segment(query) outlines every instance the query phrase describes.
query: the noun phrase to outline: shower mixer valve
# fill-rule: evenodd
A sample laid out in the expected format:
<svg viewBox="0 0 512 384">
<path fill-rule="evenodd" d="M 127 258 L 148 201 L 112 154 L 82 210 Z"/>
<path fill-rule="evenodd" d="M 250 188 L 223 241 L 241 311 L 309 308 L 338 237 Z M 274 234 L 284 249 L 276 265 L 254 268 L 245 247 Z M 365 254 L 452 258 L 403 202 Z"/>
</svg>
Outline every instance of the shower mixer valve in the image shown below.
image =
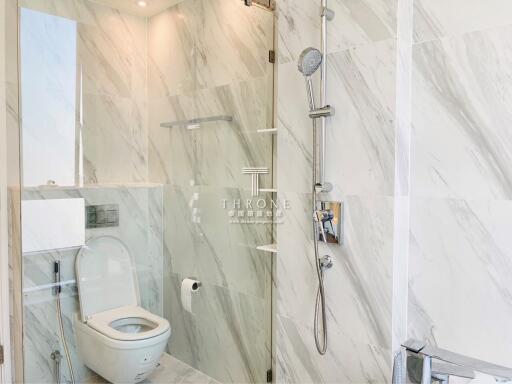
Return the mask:
<svg viewBox="0 0 512 384">
<path fill-rule="evenodd" d="M 343 244 L 343 203 L 338 201 L 317 201 L 316 203 L 317 209 L 314 211 L 313 218 L 318 228 L 318 240 L 326 243 L 335 244 Z"/>
<path fill-rule="evenodd" d="M 324 271 L 333 267 L 333 261 L 331 256 L 329 255 L 325 255 L 319 260 L 322 271 Z"/>
</svg>

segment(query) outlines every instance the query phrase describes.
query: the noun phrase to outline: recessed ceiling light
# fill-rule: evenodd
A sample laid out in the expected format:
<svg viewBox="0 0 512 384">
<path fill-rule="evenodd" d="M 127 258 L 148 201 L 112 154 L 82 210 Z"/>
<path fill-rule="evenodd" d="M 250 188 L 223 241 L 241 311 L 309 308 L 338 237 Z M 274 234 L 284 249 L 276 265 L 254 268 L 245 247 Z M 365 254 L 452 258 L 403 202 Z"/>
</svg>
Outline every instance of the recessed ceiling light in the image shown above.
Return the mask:
<svg viewBox="0 0 512 384">
<path fill-rule="evenodd" d="M 138 0 L 137 3 L 138 6 L 141 7 L 145 7 L 147 6 L 147 2 L 144 0 Z"/>
</svg>

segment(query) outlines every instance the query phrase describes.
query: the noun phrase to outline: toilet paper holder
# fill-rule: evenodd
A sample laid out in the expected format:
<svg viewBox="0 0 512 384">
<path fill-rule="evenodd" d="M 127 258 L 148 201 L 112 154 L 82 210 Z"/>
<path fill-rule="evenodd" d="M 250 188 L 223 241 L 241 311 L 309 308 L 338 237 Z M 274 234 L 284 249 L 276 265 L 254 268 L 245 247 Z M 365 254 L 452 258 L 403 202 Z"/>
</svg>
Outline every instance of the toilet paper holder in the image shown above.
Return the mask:
<svg viewBox="0 0 512 384">
<path fill-rule="evenodd" d="M 189 279 L 194 281 L 193 285 L 192 286 L 192 291 L 198 291 L 199 289 L 202 285 L 201 281 L 194 277 L 188 277 L 183 280 L 185 280 Z"/>
</svg>

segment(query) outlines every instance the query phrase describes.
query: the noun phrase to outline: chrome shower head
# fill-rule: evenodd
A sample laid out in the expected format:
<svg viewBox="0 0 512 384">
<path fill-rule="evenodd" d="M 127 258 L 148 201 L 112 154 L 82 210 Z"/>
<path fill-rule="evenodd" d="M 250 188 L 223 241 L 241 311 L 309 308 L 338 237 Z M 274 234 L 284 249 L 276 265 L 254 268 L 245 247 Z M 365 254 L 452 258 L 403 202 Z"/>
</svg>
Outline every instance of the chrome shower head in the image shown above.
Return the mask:
<svg viewBox="0 0 512 384">
<path fill-rule="evenodd" d="M 316 48 L 309 47 L 304 50 L 301 54 L 298 61 L 298 69 L 305 77 L 309 77 L 315 73 L 318 69 L 322 63 L 323 57 L 322 53 Z"/>
</svg>

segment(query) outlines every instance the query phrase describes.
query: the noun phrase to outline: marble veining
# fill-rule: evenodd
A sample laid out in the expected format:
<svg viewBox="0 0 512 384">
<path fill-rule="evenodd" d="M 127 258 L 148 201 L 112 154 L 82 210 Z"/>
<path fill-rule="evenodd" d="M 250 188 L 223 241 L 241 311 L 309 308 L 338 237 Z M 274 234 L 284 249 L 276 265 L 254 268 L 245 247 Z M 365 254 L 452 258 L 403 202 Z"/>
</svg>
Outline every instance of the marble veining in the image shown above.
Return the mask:
<svg viewBox="0 0 512 384">
<path fill-rule="evenodd" d="M 163 193 L 164 315 L 172 323 L 173 333 L 169 345 L 170 354 L 222 383 L 266 382 L 266 372 L 271 366 L 271 256 L 256 250 L 257 246 L 271 242 L 271 225 L 230 225 L 229 209 L 222 202 L 250 198 L 250 178 L 242 174 L 242 168 L 249 166 L 265 166 L 272 170 L 272 136 L 258 134 L 256 130 L 273 128 L 273 66 L 268 61 L 268 51 L 273 48 L 273 15 L 257 7 L 246 8 L 239 0 L 186 0 L 149 19 L 148 26 L 148 45 L 149 181 L 164 183 Z M 193 314 L 184 311 L 180 301 L 181 279 L 191 276 L 198 278 L 203 285 L 192 301 Z M 234 121 L 202 124 L 198 127 L 161 128 L 161 123 L 205 117 L 228 114 Z M 261 188 L 271 188 L 273 175 L 261 176 Z M 270 199 L 270 195 L 262 193 L 261 198 Z"/>
<path fill-rule="evenodd" d="M 512 99 L 510 70 L 512 39 L 512 27 L 503 27 L 444 40 L 425 43 L 414 47 L 413 95 L 412 170 L 412 192 L 415 196 L 453 198 L 483 198 L 510 199 L 512 195 L 512 153 L 510 149 L 512 142 L 512 135 L 509 128 L 512 116 L 508 107 Z"/>
<path fill-rule="evenodd" d="M 325 281 L 328 309 L 328 320 L 332 330 L 358 342 L 376 345 L 389 349 L 391 341 L 392 255 L 393 225 L 393 198 L 379 197 L 365 198 L 357 196 L 348 196 L 343 199 L 346 205 L 345 229 L 346 233 L 346 242 L 343 247 L 331 246 L 327 248 L 322 247 L 321 252 L 331 254 L 335 259 L 335 267 L 326 274 Z M 317 285 L 313 278 L 315 271 L 310 222 L 308 216 L 310 196 L 289 193 L 280 197 L 290 199 L 292 211 L 288 212 L 278 230 L 278 251 L 277 270 L 278 276 L 295 276 L 277 287 L 277 312 L 308 328 L 312 324 Z M 294 235 L 299 234 L 304 240 L 298 242 Z M 293 300 L 292 297 L 301 297 L 300 301 Z"/>
<path fill-rule="evenodd" d="M 32 199 L 84 198 L 87 204 L 119 204 L 120 214 L 120 226 L 116 228 L 94 229 L 86 230 L 86 238 L 104 235 L 114 235 L 126 244 L 133 258 L 138 279 L 141 306 L 156 314 L 163 315 L 163 271 L 162 188 L 157 186 L 105 187 L 94 186 L 90 188 L 71 188 L 27 189 L 23 191 L 23 200 Z M 54 349 L 62 350 L 57 324 L 55 297 L 48 285 L 53 282 L 53 262 L 57 260 L 61 262 L 61 281 L 73 281 L 75 277 L 75 259 L 79 248 L 40 252 L 23 255 L 23 286 L 25 373 L 24 382 L 33 383 L 53 382 L 53 367 L 49 356 Z M 73 326 L 73 316 L 79 311 L 76 284 L 71 283 L 63 289 L 62 301 L 67 339 L 70 346 L 76 376 L 80 379 L 88 377 L 91 372 L 83 366 L 77 354 Z M 66 369 L 63 373 L 64 377 L 69 377 Z"/>
<path fill-rule="evenodd" d="M 336 14 L 334 21 L 328 24 L 329 53 L 337 52 L 352 48 L 385 40 L 396 38 L 396 16 L 397 0 L 360 1 L 342 0 L 333 0 L 329 2 L 329 6 Z M 308 46 L 318 46 L 320 42 L 319 29 L 320 31 L 319 2 L 315 0 L 304 0 L 299 2 L 292 0 L 283 0 L 278 2 L 279 25 L 278 34 L 278 43 L 280 48 L 278 53 L 280 64 L 291 62 L 296 62 L 302 50 Z"/>
<path fill-rule="evenodd" d="M 379 384 L 389 382 L 389 376 L 391 360 L 389 351 L 367 344 L 356 342 L 347 338 L 335 330 L 331 331 L 331 343 L 326 356 L 320 356 L 316 351 L 311 328 L 298 325 L 287 317 L 277 316 L 278 350 L 276 360 L 277 370 L 277 382 L 284 383 L 336 383 Z"/>
<path fill-rule="evenodd" d="M 169 343 L 169 351 L 173 356 L 222 382 L 264 382 L 270 359 L 270 349 L 268 333 L 271 313 L 266 308 L 266 298 L 257 298 L 205 283 L 198 293 L 194 295 L 192 304 L 193 314 L 177 309 L 181 307 L 179 288 L 183 277 L 176 274 L 170 274 L 165 277 L 166 296 L 165 315 L 173 323 L 174 337 Z M 223 354 L 217 353 L 221 342 Z"/>
<path fill-rule="evenodd" d="M 193 368 L 179 360 L 168 354 L 164 354 L 160 361 L 160 365 L 151 376 L 142 382 L 143 384 L 158 383 L 169 383 L 192 384 L 218 384 L 219 382 Z M 83 383 L 86 384 L 106 384 L 107 382 L 100 377 L 95 375 Z"/>
<path fill-rule="evenodd" d="M 396 97 L 395 88 L 396 44 L 391 40 L 367 46 L 360 47 L 347 51 L 329 54 L 327 58 L 329 74 L 328 102 L 336 108 L 337 112 L 335 116 L 328 119 L 327 140 L 327 165 L 326 172 L 330 178 L 329 182 L 337 184 L 344 194 L 375 194 L 392 196 L 394 192 L 394 143 L 395 107 Z M 278 94 L 278 124 L 279 130 L 278 141 L 281 155 L 286 161 L 278 162 L 278 189 L 286 191 L 307 192 L 311 190 L 312 123 L 307 116 L 307 99 L 303 77 L 296 68 L 295 63 L 279 65 L 279 86 L 283 91 Z"/>
<path fill-rule="evenodd" d="M 307 115 L 307 100 L 303 76 L 297 71 L 296 62 L 301 51 L 308 46 L 318 47 L 320 40 L 320 21 L 317 1 L 278 1 L 279 60 L 278 73 L 278 133 L 277 182 L 279 199 L 290 199 L 291 205 L 282 225 L 277 226 L 276 307 L 277 316 L 276 335 L 277 382 L 291 382 L 385 383 L 390 381 L 391 373 L 394 215 L 397 94 L 397 58 L 396 23 L 397 1 L 364 2 L 330 1 L 329 5 L 336 13 L 336 18 L 328 24 L 328 53 L 326 57 L 328 69 L 327 102 L 336 108 L 336 115 L 327 120 L 327 179 L 335 186 L 332 192 L 323 197 L 327 200 L 342 200 L 345 205 L 345 245 L 321 247 L 321 254 L 330 253 L 334 258 L 334 267 L 326 273 L 325 282 L 326 286 L 329 330 L 329 349 L 325 356 L 319 357 L 314 344 L 312 330 L 316 289 L 310 209 L 311 205 L 312 124 Z M 313 80 L 318 84 L 318 73 Z"/>
<path fill-rule="evenodd" d="M 484 2 L 477 0 L 416 0 L 414 3 L 414 39 L 415 43 L 422 43 L 422 42 L 460 35 L 465 33 L 483 30 L 512 24 L 512 18 L 509 13 L 512 9 L 512 4 L 506 0 L 488 0 Z"/>
<path fill-rule="evenodd" d="M 512 288 L 509 277 L 512 265 L 510 236 L 507 234 L 512 212 L 511 201 L 499 201 L 414 198 L 411 207 L 411 255 L 409 281 L 410 289 L 409 322 L 410 334 L 451 350 L 506 366 L 512 366 L 510 356 L 511 334 L 507 325 L 512 309 Z"/>
</svg>

